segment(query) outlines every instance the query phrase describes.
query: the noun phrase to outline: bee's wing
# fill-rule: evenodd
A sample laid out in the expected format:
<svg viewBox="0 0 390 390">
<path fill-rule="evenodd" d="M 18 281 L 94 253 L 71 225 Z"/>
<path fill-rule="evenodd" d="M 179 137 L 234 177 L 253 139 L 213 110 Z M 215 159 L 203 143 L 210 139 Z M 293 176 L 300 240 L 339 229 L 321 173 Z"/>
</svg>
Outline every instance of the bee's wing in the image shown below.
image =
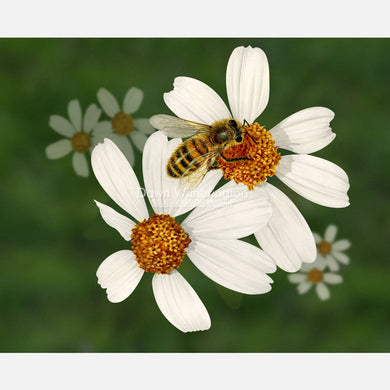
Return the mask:
<svg viewBox="0 0 390 390">
<path fill-rule="evenodd" d="M 149 120 L 153 127 L 163 132 L 167 136 L 173 138 L 184 137 L 189 137 L 198 134 L 208 132 L 210 131 L 210 126 L 194 122 L 189 121 L 169 115 L 160 114 L 152 116 Z"/>
<path fill-rule="evenodd" d="M 214 162 L 219 153 L 215 149 L 207 153 L 196 158 L 189 165 L 183 175 L 181 179 L 181 186 L 183 189 L 187 189 L 191 190 L 196 188 L 201 182 L 209 170 L 211 166 Z M 186 175 L 187 172 L 191 170 L 194 164 L 194 161 L 200 164 L 194 171 Z"/>
</svg>

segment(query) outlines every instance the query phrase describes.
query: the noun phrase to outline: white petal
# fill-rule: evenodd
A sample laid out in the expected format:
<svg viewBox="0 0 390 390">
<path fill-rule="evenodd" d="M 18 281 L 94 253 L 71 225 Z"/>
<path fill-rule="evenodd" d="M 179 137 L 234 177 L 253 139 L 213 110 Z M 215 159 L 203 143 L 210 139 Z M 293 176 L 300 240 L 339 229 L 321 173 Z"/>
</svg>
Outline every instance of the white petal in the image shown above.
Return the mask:
<svg viewBox="0 0 390 390">
<path fill-rule="evenodd" d="M 349 187 L 349 182 L 347 174 L 337 165 L 324 159 L 308 155 L 287 155 L 282 157 L 276 174 L 279 179 L 299 194 L 315 203 L 329 207 L 339 208 L 349 206 L 349 201 L 347 193 Z"/>
<path fill-rule="evenodd" d="M 97 98 L 104 111 L 108 116 L 113 117 L 114 117 L 116 113 L 120 112 L 120 108 L 118 103 L 116 99 L 107 89 L 103 88 L 99 89 L 99 90 L 97 94 Z"/>
<path fill-rule="evenodd" d="M 350 261 L 349 256 L 341 252 L 336 251 L 332 251 L 332 255 L 341 263 L 345 265 L 348 265 Z"/>
<path fill-rule="evenodd" d="M 324 235 L 324 240 L 328 242 L 329 243 L 333 243 L 334 240 L 337 234 L 337 232 L 338 228 L 334 225 L 329 225 L 326 229 Z"/>
<path fill-rule="evenodd" d="M 176 77 L 174 81 L 174 89 L 168 93 L 164 93 L 164 100 L 166 104 L 175 115 L 184 119 L 200 123 L 209 125 L 220 119 L 231 118 L 231 114 L 223 101 L 215 91 L 201 81 L 187 77 Z"/>
<path fill-rule="evenodd" d="M 169 208 L 164 206 L 173 199 L 171 199 L 174 194 L 174 190 L 170 190 L 174 185 L 173 179 L 169 179 L 165 168 L 171 151 L 180 144 L 181 140 L 177 139 L 168 144 L 168 139 L 160 132 L 154 132 L 148 139 L 145 145 L 143 153 L 143 174 L 146 193 L 154 211 L 160 214 L 171 214 Z"/>
<path fill-rule="evenodd" d="M 76 130 L 77 131 L 81 131 L 82 116 L 80 104 L 78 100 L 73 100 L 69 102 L 68 107 L 68 114 L 71 122 Z"/>
<path fill-rule="evenodd" d="M 313 234 L 316 244 L 318 244 L 323 241 L 321 236 L 318 234 L 314 232 L 313 233 Z"/>
<path fill-rule="evenodd" d="M 325 257 L 328 255 L 324 255 L 320 253 L 317 253 L 317 258 L 314 264 L 316 264 L 317 261 L 321 261 L 325 262 Z"/>
<path fill-rule="evenodd" d="M 124 98 L 123 107 L 123 111 L 128 114 L 132 114 L 136 112 L 139 108 L 142 103 L 143 98 L 144 94 L 143 91 L 138 88 L 134 87 L 131 87 L 127 92 Z"/>
<path fill-rule="evenodd" d="M 269 95 L 269 68 L 267 58 L 264 52 L 259 48 L 254 48 L 250 47 L 238 47 L 234 49 L 229 59 L 226 75 L 227 94 L 233 117 L 241 121 L 246 120 L 251 123 L 262 113 L 268 103 Z"/>
<path fill-rule="evenodd" d="M 77 175 L 84 177 L 88 177 L 89 175 L 89 169 L 87 160 L 85 154 L 83 153 L 74 152 L 73 154 L 72 161 L 73 167 Z"/>
<path fill-rule="evenodd" d="M 170 156 L 176 148 L 181 143 L 181 139 L 174 139 L 168 142 L 167 137 L 160 132 L 155 132 L 147 140 L 143 153 L 143 168 L 145 188 L 149 199 L 153 208 L 156 213 L 165 214 L 169 214 L 174 217 L 182 214 L 192 209 L 205 200 L 213 189 L 221 177 L 221 173 L 217 171 L 209 172 L 197 188 L 191 191 L 185 191 L 181 188 L 181 184 L 180 180 L 169 177 L 166 172 L 166 165 Z"/>
<path fill-rule="evenodd" d="M 163 314 L 171 324 L 183 332 L 199 331 L 209 329 L 211 325 L 211 321 L 208 312 L 200 299 L 188 282 L 176 270 L 168 274 L 155 274 L 152 281 L 153 292 L 158 306 Z"/>
<path fill-rule="evenodd" d="M 135 162 L 135 157 L 133 147 L 130 141 L 127 136 L 121 136 L 115 133 L 113 133 L 108 136 L 108 138 L 114 142 L 116 146 L 118 146 L 121 151 L 129 162 L 131 166 L 134 166 Z"/>
<path fill-rule="evenodd" d="M 104 138 L 109 138 L 114 134 L 111 126 L 111 122 L 109 121 L 102 121 L 97 123 L 91 135 L 92 142 L 95 147 L 98 143 L 102 143 L 104 142 Z"/>
<path fill-rule="evenodd" d="M 337 241 L 332 244 L 332 250 L 337 251 L 341 251 L 349 249 L 351 245 L 351 243 L 350 241 L 346 239 L 342 239 Z"/>
<path fill-rule="evenodd" d="M 335 272 L 339 271 L 340 267 L 336 260 L 329 254 L 328 254 L 325 259 L 326 264 L 330 271 Z"/>
<path fill-rule="evenodd" d="M 343 279 L 341 275 L 329 273 L 324 273 L 323 278 L 324 276 L 324 282 L 330 284 L 338 284 L 342 283 Z"/>
<path fill-rule="evenodd" d="M 92 152 L 92 167 L 95 175 L 101 186 L 106 192 L 121 208 L 140 221 L 148 218 L 148 213 L 144 199 L 140 192 L 140 187 L 136 176 L 128 161 L 115 144 L 111 140 L 106 139 L 103 144 L 97 145 Z"/>
<path fill-rule="evenodd" d="M 303 263 L 300 269 L 301 273 L 302 272 L 308 273 L 311 269 L 316 268 L 311 264 L 307 263 Z"/>
<path fill-rule="evenodd" d="M 94 128 L 92 134 L 96 137 L 100 137 L 108 133 L 112 133 L 114 132 L 112 128 L 112 122 L 108 120 L 102 120 L 104 121 L 99 121 Z"/>
<path fill-rule="evenodd" d="M 322 256 L 318 255 L 316 259 L 313 263 L 303 263 L 300 269 L 303 272 L 308 272 L 313 269 L 318 269 L 322 271 L 323 270 L 326 268 L 326 262 L 324 258 Z"/>
<path fill-rule="evenodd" d="M 243 184 L 237 185 L 234 183 L 228 183 L 216 191 L 191 213 L 182 223 L 183 228 L 187 231 L 194 237 L 199 237 L 217 239 L 231 239 L 244 237 L 251 234 L 265 226 L 271 215 L 272 211 L 264 191 L 258 188 L 253 191 L 248 191 L 247 187 Z"/>
<path fill-rule="evenodd" d="M 136 130 L 130 134 L 130 137 L 133 142 L 137 148 L 138 150 L 142 152 L 147 139 L 146 135 Z"/>
<path fill-rule="evenodd" d="M 330 295 L 330 293 L 328 287 L 323 283 L 318 283 L 316 286 L 316 291 L 318 296 L 321 300 L 325 300 L 329 299 Z"/>
<path fill-rule="evenodd" d="M 311 264 L 311 268 L 316 268 L 322 271 L 326 268 L 326 262 L 323 256 L 317 256 L 317 259 Z"/>
<path fill-rule="evenodd" d="M 292 201 L 282 192 L 268 183 L 263 183 L 260 188 L 264 189 L 268 197 L 268 201 L 271 205 L 272 209 L 272 215 L 265 227 L 255 232 L 255 236 L 263 250 L 267 252 L 273 259 L 279 267 L 288 272 L 295 272 L 300 269 L 302 262 L 307 262 L 311 263 L 315 260 L 317 251 L 315 241 L 311 231 L 307 223 L 302 215 Z"/>
<path fill-rule="evenodd" d="M 308 281 L 305 281 L 303 282 L 297 286 L 297 289 L 299 294 L 303 294 L 307 292 L 312 287 L 312 283 Z"/>
<path fill-rule="evenodd" d="M 307 280 L 307 275 L 300 273 L 294 273 L 296 274 L 291 274 L 287 275 L 288 279 L 291 283 L 301 283 Z"/>
<path fill-rule="evenodd" d="M 98 108 L 95 104 L 91 104 L 87 109 L 85 113 L 84 120 L 84 131 L 88 133 L 95 127 L 101 114 L 101 109 Z"/>
<path fill-rule="evenodd" d="M 76 132 L 73 126 L 68 120 L 61 116 L 57 115 L 51 115 L 49 119 L 49 126 L 54 130 L 61 135 L 68 137 L 72 137 L 75 132 Z"/>
<path fill-rule="evenodd" d="M 329 125 L 335 114 L 332 111 L 323 107 L 312 107 L 300 111 L 290 116 L 271 129 L 270 132 L 277 146 L 284 149 L 292 151 L 296 153 L 312 153 L 321 149 L 328 145 L 336 136 L 332 131 Z"/>
<path fill-rule="evenodd" d="M 265 293 L 271 290 L 272 279 L 266 273 L 273 272 L 277 269 L 271 258 L 258 248 L 248 243 L 238 240 L 214 240 L 201 239 L 193 241 L 187 251 L 187 255 L 191 260 L 204 274 L 217 283 L 232 290 L 247 294 L 260 294 Z"/>
<path fill-rule="evenodd" d="M 96 205 L 97 205 L 104 220 L 108 225 L 116 229 L 126 241 L 131 241 L 131 234 L 132 230 L 135 225 L 135 223 L 127 217 L 115 211 L 114 209 L 95 200 Z"/>
<path fill-rule="evenodd" d="M 109 256 L 102 262 L 97 271 L 98 282 L 102 288 L 106 289 L 108 298 L 109 301 L 115 303 L 120 302 L 127 298 L 132 293 L 142 277 L 144 271 L 139 267 L 134 255 L 130 250 L 121 250 Z"/>
<path fill-rule="evenodd" d="M 151 124 L 150 125 L 149 119 L 144 118 L 140 118 L 138 119 L 134 119 L 134 128 L 138 130 L 144 134 L 148 135 L 153 133 L 155 129 L 154 128 Z"/>
<path fill-rule="evenodd" d="M 57 159 L 62 157 L 66 155 L 71 152 L 72 148 L 71 141 L 67 139 L 63 139 L 58 141 L 47 146 L 45 150 L 46 155 L 48 159 Z"/>
<path fill-rule="evenodd" d="M 172 197 L 170 203 L 165 205 L 169 208 L 169 213 L 173 216 L 179 216 L 196 207 L 207 207 L 208 197 L 222 177 L 222 172 L 219 170 L 212 170 L 207 173 L 199 184 L 194 189 L 190 190 L 183 188 L 180 180 L 176 179 L 168 179 L 175 182 L 175 198 Z"/>
</svg>

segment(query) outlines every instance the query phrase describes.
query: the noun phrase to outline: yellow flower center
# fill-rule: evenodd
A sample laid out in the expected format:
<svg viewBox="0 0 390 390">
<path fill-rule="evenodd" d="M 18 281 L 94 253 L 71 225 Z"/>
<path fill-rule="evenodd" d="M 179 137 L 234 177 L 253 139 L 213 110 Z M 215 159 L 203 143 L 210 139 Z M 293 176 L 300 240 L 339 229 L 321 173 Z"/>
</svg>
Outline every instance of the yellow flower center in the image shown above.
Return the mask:
<svg viewBox="0 0 390 390">
<path fill-rule="evenodd" d="M 83 132 L 76 132 L 73 136 L 71 142 L 73 150 L 80 153 L 84 153 L 85 152 L 91 147 L 92 143 L 90 136 L 85 132 L 81 131 Z"/>
<path fill-rule="evenodd" d="M 119 135 L 127 135 L 131 133 L 134 129 L 134 124 L 133 119 L 130 115 L 123 112 L 118 112 L 114 117 L 111 122 L 113 130 Z"/>
<path fill-rule="evenodd" d="M 243 183 L 248 186 L 248 190 L 253 190 L 257 185 L 267 180 L 267 176 L 273 176 L 276 172 L 276 167 L 279 163 L 281 156 L 270 133 L 263 127 L 256 123 L 243 126 L 244 133 L 243 142 L 226 150 L 223 155 L 227 160 L 246 157 L 249 160 L 233 161 L 234 162 L 227 161 L 220 157 L 217 160 L 219 166 L 222 170 L 225 179 L 229 180 L 233 179 L 236 183 Z"/>
<path fill-rule="evenodd" d="M 323 241 L 318 244 L 318 249 L 319 253 L 323 254 L 324 255 L 329 254 L 331 252 L 331 248 L 332 248 L 330 243 L 326 241 Z"/>
<path fill-rule="evenodd" d="M 318 269 L 314 268 L 310 270 L 307 275 L 307 278 L 310 282 L 315 284 L 321 282 L 323 279 L 323 272 Z"/>
<path fill-rule="evenodd" d="M 180 266 L 186 254 L 185 250 L 191 242 L 189 236 L 175 219 L 169 215 L 165 214 L 153 214 L 150 218 L 140 222 L 133 228 L 131 237 L 133 245 L 132 250 L 140 267 L 146 271 L 159 274 L 168 274 L 172 271 Z"/>
</svg>

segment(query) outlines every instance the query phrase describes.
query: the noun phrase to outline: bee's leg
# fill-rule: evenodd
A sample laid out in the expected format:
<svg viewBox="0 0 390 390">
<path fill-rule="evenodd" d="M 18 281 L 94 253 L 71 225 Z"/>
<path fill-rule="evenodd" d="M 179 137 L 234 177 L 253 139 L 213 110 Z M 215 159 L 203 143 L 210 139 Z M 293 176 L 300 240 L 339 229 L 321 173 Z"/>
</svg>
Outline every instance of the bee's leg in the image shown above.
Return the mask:
<svg viewBox="0 0 390 390">
<path fill-rule="evenodd" d="M 227 162 L 245 161 L 252 160 L 247 157 L 243 157 L 230 159 L 226 158 L 221 152 L 220 156 Z"/>
<path fill-rule="evenodd" d="M 217 163 L 216 159 L 212 158 L 214 159 L 209 159 L 207 163 L 208 167 L 208 171 L 218 169 L 220 168 Z"/>
</svg>

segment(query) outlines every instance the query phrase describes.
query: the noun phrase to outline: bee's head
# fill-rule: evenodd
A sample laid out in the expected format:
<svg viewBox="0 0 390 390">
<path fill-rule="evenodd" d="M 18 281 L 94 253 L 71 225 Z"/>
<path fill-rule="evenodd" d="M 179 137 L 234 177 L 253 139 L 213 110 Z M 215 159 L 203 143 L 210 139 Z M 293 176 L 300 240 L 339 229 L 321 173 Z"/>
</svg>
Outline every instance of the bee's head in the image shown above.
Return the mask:
<svg viewBox="0 0 390 390">
<path fill-rule="evenodd" d="M 231 127 L 234 131 L 234 138 L 237 143 L 241 143 L 243 140 L 242 133 L 242 126 L 239 125 L 236 120 L 232 119 L 230 119 L 228 123 L 229 127 Z"/>
<path fill-rule="evenodd" d="M 237 130 L 238 128 L 237 122 L 233 119 L 230 119 L 228 123 L 228 124 L 233 130 Z"/>
<path fill-rule="evenodd" d="M 229 126 L 234 129 L 235 133 L 234 138 L 237 143 L 241 143 L 243 141 L 243 137 L 246 135 L 250 137 L 255 144 L 257 144 L 256 140 L 248 133 L 244 131 L 243 126 L 244 125 L 239 125 L 236 120 L 231 119 L 233 120 L 229 120 Z M 249 126 L 249 124 L 245 118 L 243 122 L 245 127 L 245 125 Z"/>
</svg>

